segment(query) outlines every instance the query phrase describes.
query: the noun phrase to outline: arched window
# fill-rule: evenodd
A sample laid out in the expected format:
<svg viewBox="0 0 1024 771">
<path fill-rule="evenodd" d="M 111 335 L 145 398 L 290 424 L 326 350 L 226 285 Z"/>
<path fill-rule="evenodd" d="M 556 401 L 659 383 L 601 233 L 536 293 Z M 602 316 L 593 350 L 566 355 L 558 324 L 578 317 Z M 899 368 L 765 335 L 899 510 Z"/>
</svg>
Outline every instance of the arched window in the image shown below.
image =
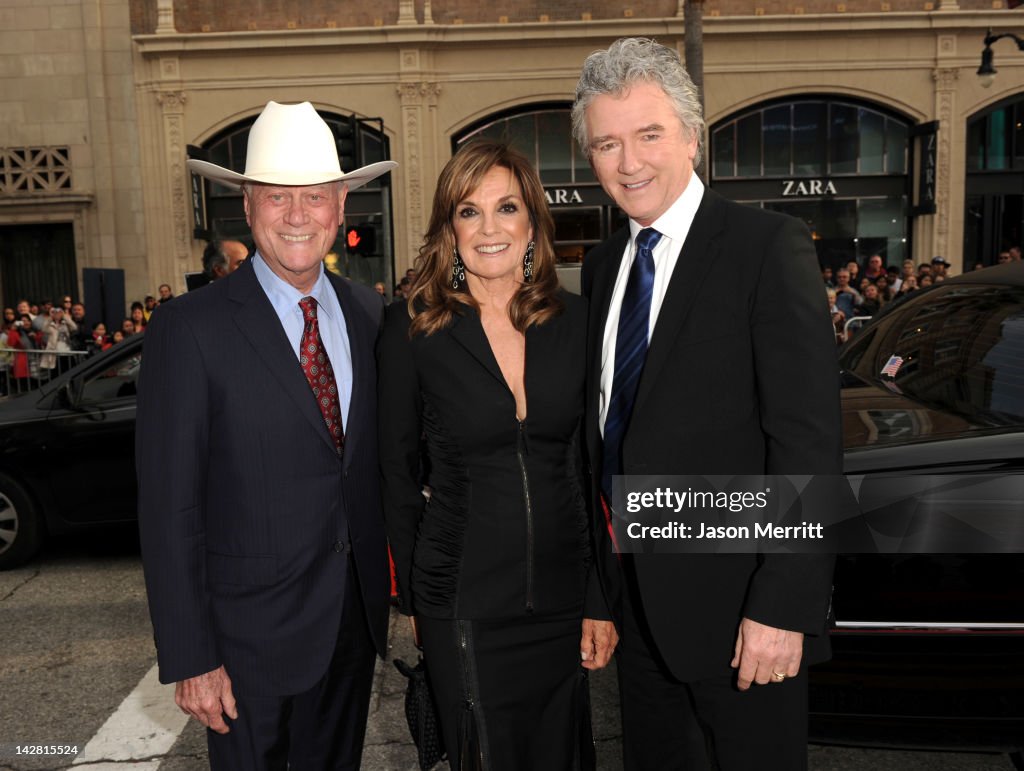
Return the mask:
<svg viewBox="0 0 1024 771">
<path fill-rule="evenodd" d="M 713 179 L 808 176 L 877 175 L 905 175 L 908 167 L 908 122 L 870 106 L 822 97 L 810 97 L 754 107 L 733 118 L 715 125 L 712 135 Z"/>
<path fill-rule="evenodd" d="M 563 102 L 540 106 L 534 105 L 521 112 L 491 116 L 460 134 L 454 142 L 453 150 L 472 139 L 484 138 L 507 142 L 528 157 L 537 169 L 545 186 L 572 183 L 595 183 L 596 179 L 585 156 L 579 149 L 572 136 L 570 115 L 571 105 Z"/>
<path fill-rule="evenodd" d="M 820 263 L 834 268 L 853 259 L 863 263 L 873 254 L 880 254 L 887 265 L 899 265 L 910 253 L 910 121 L 883 107 L 838 96 L 810 95 L 761 103 L 729 116 L 711 127 L 710 174 L 712 187 L 727 198 L 791 214 L 805 221 L 814 236 Z"/>
<path fill-rule="evenodd" d="M 1003 171 L 1014 170 L 1024 172 L 1024 95 L 1017 95 L 970 117 L 968 123 L 967 163 L 969 172 L 978 171 Z"/>
<path fill-rule="evenodd" d="M 1013 247 L 1024 246 L 1024 94 L 1017 94 L 971 116 L 967 123 L 967 155 L 964 242 L 965 268 L 976 264 L 989 265 L 999 262 L 1001 254 Z"/>
</svg>

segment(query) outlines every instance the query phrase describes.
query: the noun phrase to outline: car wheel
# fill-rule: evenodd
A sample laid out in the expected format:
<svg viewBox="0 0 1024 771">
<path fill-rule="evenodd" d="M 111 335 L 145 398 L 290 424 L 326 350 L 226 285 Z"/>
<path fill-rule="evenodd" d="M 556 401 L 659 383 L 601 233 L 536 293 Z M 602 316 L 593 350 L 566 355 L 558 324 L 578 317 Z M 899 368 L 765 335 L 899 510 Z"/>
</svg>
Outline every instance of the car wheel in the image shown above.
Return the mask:
<svg viewBox="0 0 1024 771">
<path fill-rule="evenodd" d="M 23 486 L 8 476 L 0 474 L 0 570 L 10 569 L 25 563 L 35 555 L 41 543 L 43 533 L 38 508 Z"/>
</svg>

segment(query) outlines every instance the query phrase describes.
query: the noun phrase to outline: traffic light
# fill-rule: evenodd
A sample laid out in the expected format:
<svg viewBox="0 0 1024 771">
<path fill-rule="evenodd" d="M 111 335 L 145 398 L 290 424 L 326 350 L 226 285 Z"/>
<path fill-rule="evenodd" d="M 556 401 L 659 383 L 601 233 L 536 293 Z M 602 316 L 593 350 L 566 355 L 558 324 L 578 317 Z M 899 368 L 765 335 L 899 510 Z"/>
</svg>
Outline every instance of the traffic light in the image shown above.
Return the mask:
<svg viewBox="0 0 1024 771">
<path fill-rule="evenodd" d="M 375 253 L 375 228 L 371 225 L 354 225 L 346 228 L 345 238 L 346 248 L 349 253 L 360 254 L 366 255 Z"/>
<path fill-rule="evenodd" d="M 330 122 L 335 138 L 341 168 L 343 172 L 349 172 L 358 167 L 358 163 L 356 142 L 357 136 L 355 115 L 351 115 L 336 121 Z"/>
</svg>

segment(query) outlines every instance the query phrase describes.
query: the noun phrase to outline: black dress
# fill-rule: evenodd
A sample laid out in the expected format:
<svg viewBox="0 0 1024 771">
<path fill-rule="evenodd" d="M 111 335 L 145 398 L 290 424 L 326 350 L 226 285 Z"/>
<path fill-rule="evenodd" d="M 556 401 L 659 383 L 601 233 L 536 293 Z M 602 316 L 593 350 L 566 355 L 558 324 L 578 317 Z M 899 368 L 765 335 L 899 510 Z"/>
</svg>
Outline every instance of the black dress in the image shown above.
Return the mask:
<svg viewBox="0 0 1024 771">
<path fill-rule="evenodd" d="M 579 655 L 584 593 L 590 560 L 588 521 L 582 492 L 580 439 L 585 369 L 586 306 L 582 298 L 563 293 L 564 312 L 527 332 L 524 376 L 528 416 L 518 421 L 514 397 L 504 380 L 476 311 L 466 306 L 446 330 L 409 339 L 409 317 L 404 303 L 389 308 L 379 351 L 380 445 L 386 523 L 396 570 L 401 611 L 417 618 L 453 768 L 559 770 L 580 768 L 581 749 L 590 742 L 585 673 Z M 421 493 L 424 482 L 430 490 L 429 500 Z"/>
</svg>

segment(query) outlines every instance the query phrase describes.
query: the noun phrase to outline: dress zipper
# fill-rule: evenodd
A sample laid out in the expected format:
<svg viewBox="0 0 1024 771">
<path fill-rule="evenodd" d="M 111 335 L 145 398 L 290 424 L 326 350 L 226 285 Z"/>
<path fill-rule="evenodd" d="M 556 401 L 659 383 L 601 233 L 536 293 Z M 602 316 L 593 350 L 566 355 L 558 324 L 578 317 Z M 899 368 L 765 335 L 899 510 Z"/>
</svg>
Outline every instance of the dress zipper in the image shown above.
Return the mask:
<svg viewBox="0 0 1024 771">
<path fill-rule="evenodd" d="M 525 505 L 527 542 L 526 547 L 526 613 L 532 613 L 534 609 L 533 594 L 533 559 L 534 543 L 533 518 L 528 476 L 525 459 L 526 449 L 526 444 L 524 431 L 525 427 L 523 421 L 518 421 L 518 428 L 517 455 L 521 472 Z"/>
</svg>

